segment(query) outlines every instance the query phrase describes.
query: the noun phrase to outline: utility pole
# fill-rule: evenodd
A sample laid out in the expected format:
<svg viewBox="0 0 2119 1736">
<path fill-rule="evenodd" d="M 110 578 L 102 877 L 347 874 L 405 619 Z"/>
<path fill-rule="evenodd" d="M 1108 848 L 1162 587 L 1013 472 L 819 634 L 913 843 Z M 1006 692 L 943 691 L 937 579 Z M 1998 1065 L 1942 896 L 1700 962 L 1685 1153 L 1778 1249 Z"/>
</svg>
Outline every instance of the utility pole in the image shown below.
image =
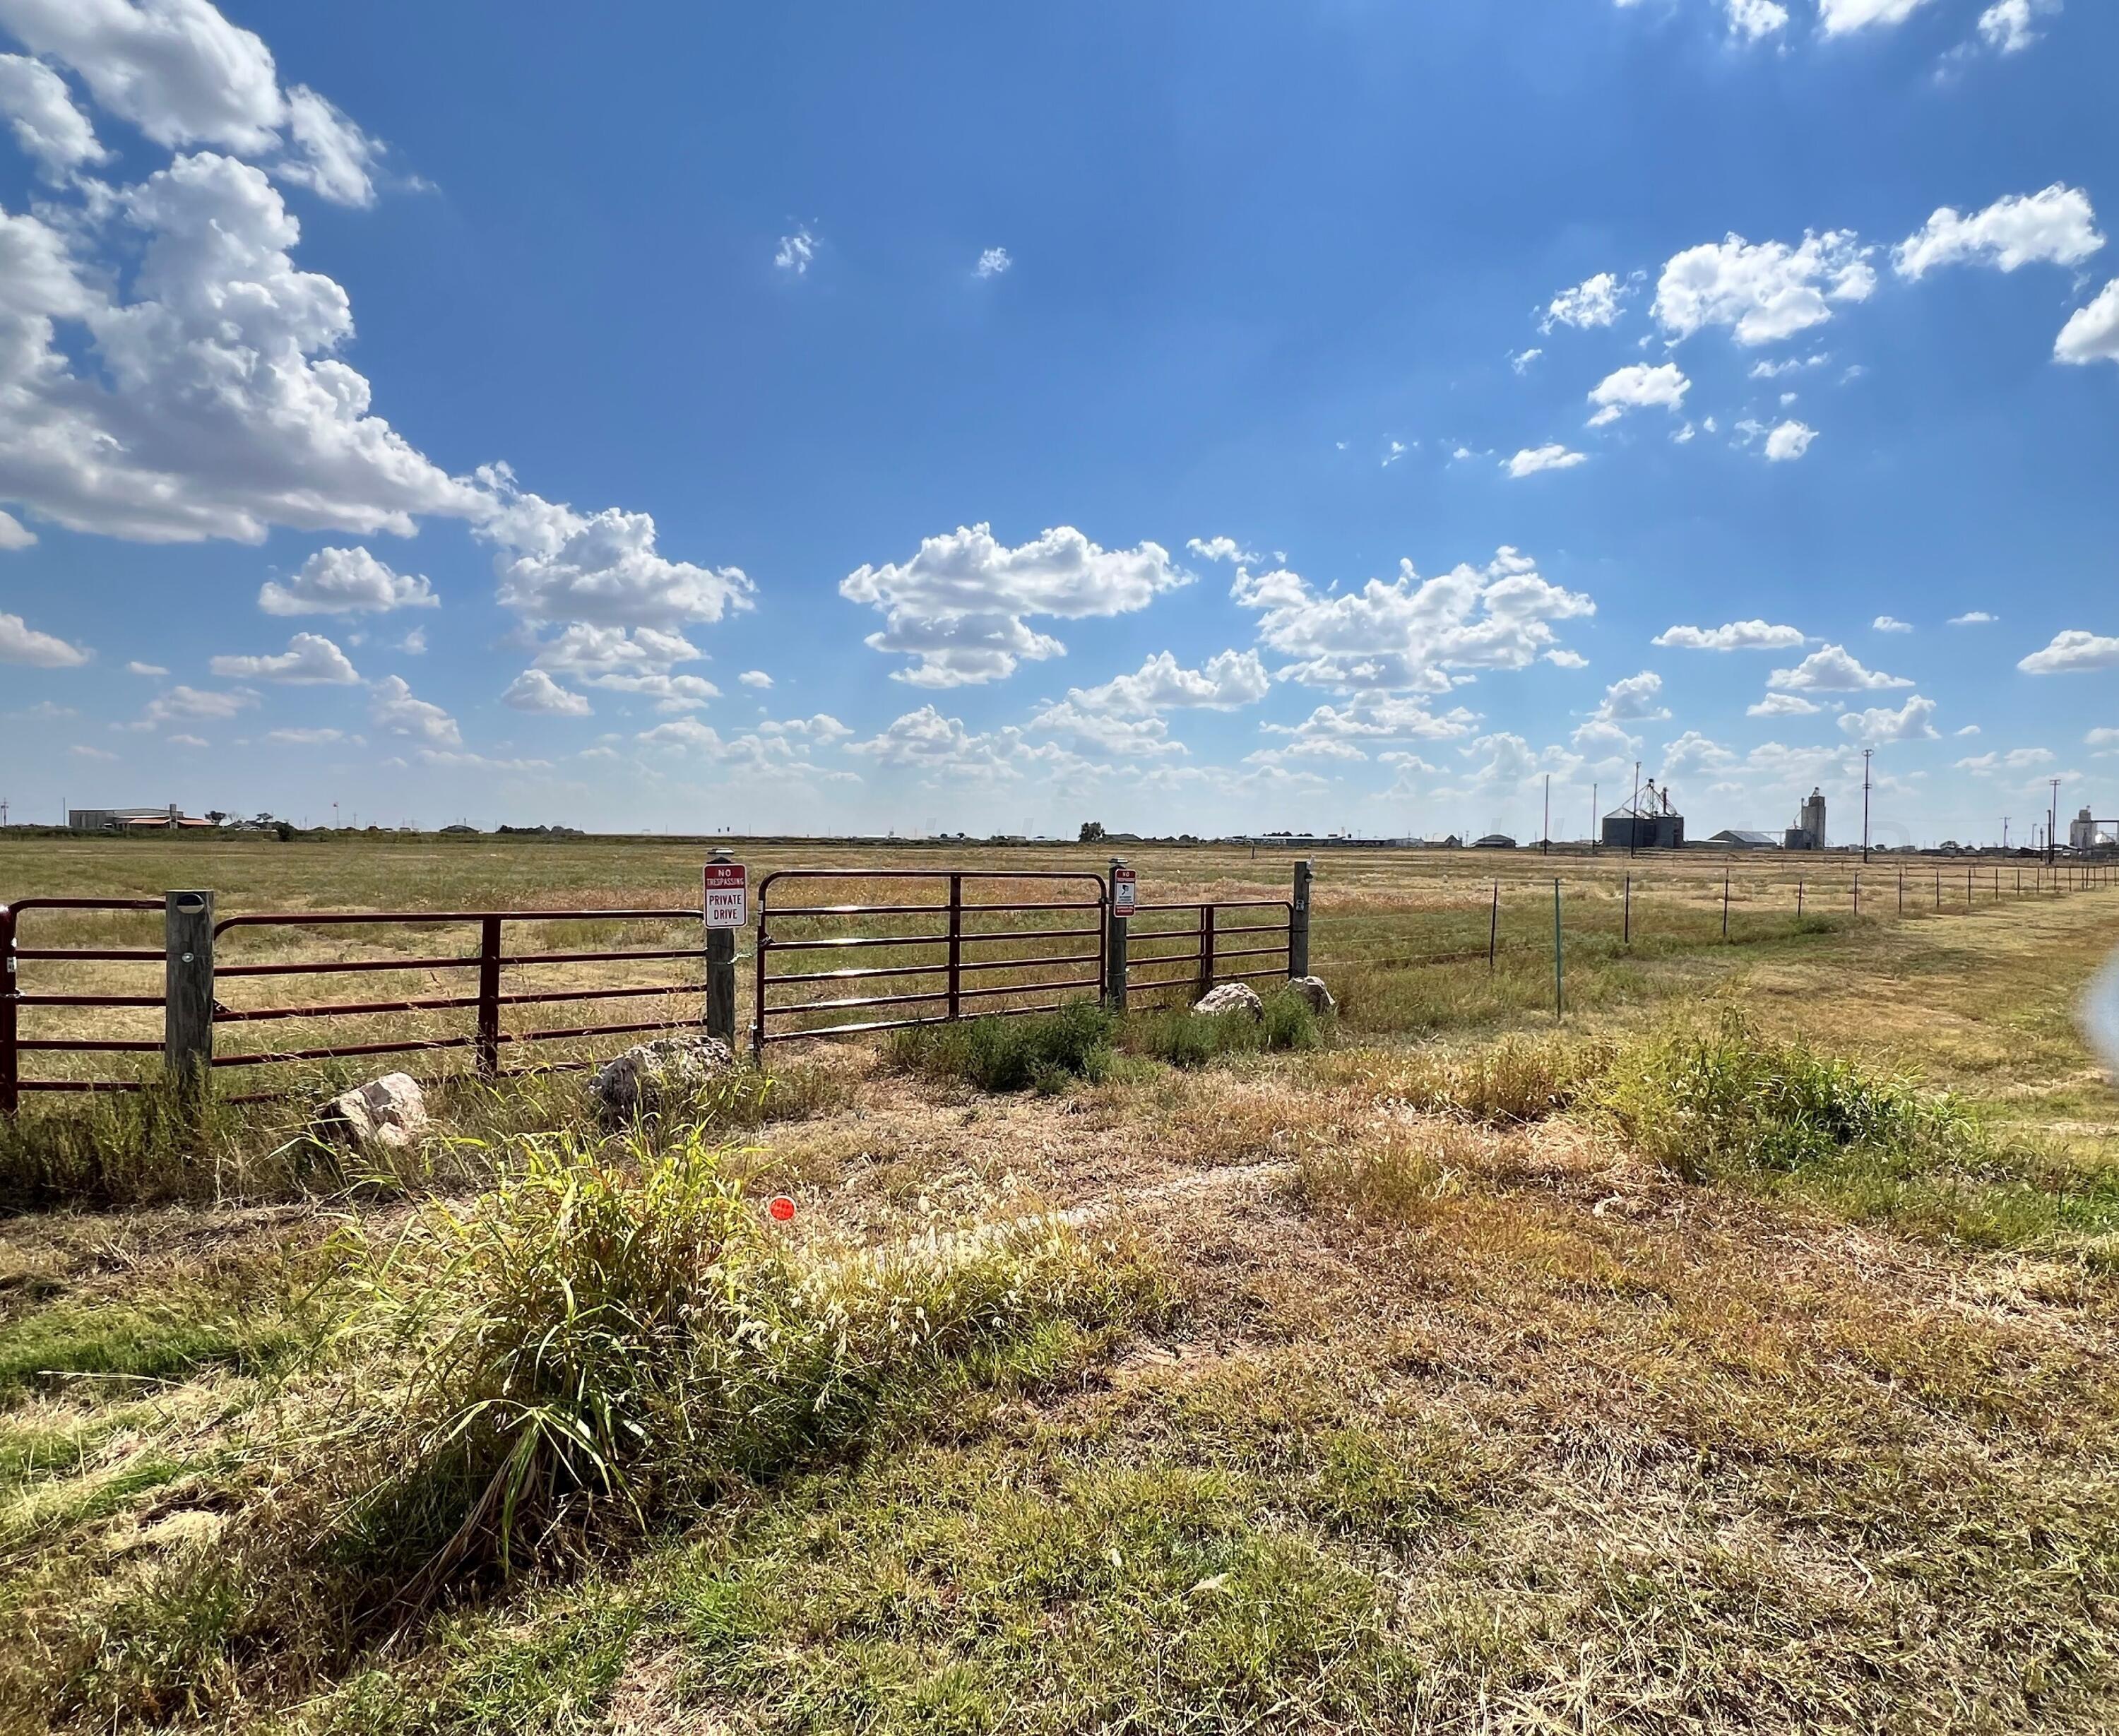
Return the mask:
<svg viewBox="0 0 2119 1736">
<path fill-rule="evenodd" d="M 1548 771 L 1544 779 L 1544 813 L 1542 853 L 1549 855 L 1550 850 L 1550 804 L 1551 775 Z"/>
<path fill-rule="evenodd" d="M 1863 817 L 1863 861 L 1869 862 L 1871 848 L 1870 824 L 1871 790 L 1871 766 L 1873 748 L 1864 748 Z"/>
<path fill-rule="evenodd" d="M 2010 821 L 2010 817 L 2005 815 L 2002 834 L 2002 847 L 2005 852 L 2009 848 L 2009 833 Z"/>
<path fill-rule="evenodd" d="M 2047 859 L 2048 864 L 2053 863 L 2056 852 L 2057 791 L 2061 780 L 2056 777 L 2048 780 L 2052 794 L 2047 828 Z"/>
</svg>

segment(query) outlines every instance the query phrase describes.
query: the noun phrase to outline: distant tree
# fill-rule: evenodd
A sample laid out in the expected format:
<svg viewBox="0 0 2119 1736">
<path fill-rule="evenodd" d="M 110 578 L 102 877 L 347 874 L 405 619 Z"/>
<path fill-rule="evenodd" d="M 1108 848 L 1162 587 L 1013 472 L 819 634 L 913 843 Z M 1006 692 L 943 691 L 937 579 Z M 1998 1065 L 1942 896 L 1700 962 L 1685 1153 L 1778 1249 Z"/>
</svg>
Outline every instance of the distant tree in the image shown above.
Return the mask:
<svg viewBox="0 0 2119 1736">
<path fill-rule="evenodd" d="M 230 816 L 224 811 L 209 810 L 204 817 L 217 827 L 225 823 Z"/>
<path fill-rule="evenodd" d="M 1106 835 L 1105 827 L 1101 822 L 1091 821 L 1083 822 L 1080 829 L 1078 841 L 1083 844 L 1092 844 L 1103 841 Z"/>
<path fill-rule="evenodd" d="M 282 819 L 271 822 L 271 827 L 280 842 L 291 841 L 295 836 L 296 829 L 291 822 Z"/>
</svg>

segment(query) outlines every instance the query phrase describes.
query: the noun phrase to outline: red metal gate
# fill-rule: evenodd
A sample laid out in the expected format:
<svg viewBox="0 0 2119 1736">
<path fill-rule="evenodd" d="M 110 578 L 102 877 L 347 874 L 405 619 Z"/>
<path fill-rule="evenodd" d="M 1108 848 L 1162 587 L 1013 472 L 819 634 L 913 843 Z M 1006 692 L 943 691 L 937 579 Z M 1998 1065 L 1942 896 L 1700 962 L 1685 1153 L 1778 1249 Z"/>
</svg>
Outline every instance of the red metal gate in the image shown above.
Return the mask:
<svg viewBox="0 0 2119 1736">
<path fill-rule="evenodd" d="M 703 942 L 681 947 L 508 951 L 505 943 L 508 925 L 547 922 L 703 921 L 698 909 L 416 912 L 292 912 L 245 914 L 224 919 L 215 925 L 216 947 L 230 931 L 396 925 L 428 928 L 476 925 L 479 939 L 475 952 L 410 959 L 309 960 L 249 962 L 216 958 L 215 1028 L 290 1020 L 313 1020 L 457 1010 L 474 1012 L 471 1030 L 429 1037 L 214 1054 L 212 1065 L 218 1069 L 470 1048 L 478 1076 L 492 1079 L 531 1069 L 501 1069 L 498 1052 L 504 1046 L 668 1030 L 676 1022 L 666 1018 L 512 1031 L 502 1029 L 504 1007 L 704 993 L 704 981 L 502 992 L 503 970 L 537 965 L 703 959 Z M 476 970 L 475 992 L 399 998 L 242 1007 L 224 1005 L 219 988 L 230 981 L 296 975 L 341 975 L 406 970 Z M 542 1063 L 536 1071 L 563 1070 L 591 1064 L 578 1061 Z"/>
<path fill-rule="evenodd" d="M 1106 976 L 1107 898 L 1103 880 L 1094 873 L 1053 871 L 962 871 L 857 869 L 785 869 L 767 875 L 758 887 L 752 1049 L 806 1037 L 838 1036 L 944 1022 L 971 1014 L 993 1016 L 1050 1011 L 1071 998 L 1101 994 Z M 911 895 L 928 890 L 938 896 L 874 903 L 844 902 L 772 906 L 772 890 L 785 882 L 885 882 Z M 886 949 L 898 951 L 902 958 L 819 970 L 772 972 L 775 956 L 789 954 L 874 957 Z M 775 1003 L 773 992 L 796 984 L 811 994 L 831 987 L 862 988 L 908 980 L 934 985 Z M 981 899 L 977 893 L 1023 887 L 1079 891 L 1078 897 Z M 942 925 L 909 932 L 873 933 L 879 920 L 895 927 L 910 919 Z M 837 931 L 857 922 L 871 931 L 850 934 Z M 1006 971 L 1022 979 L 997 983 L 991 974 Z M 842 1021 L 837 1015 L 885 1014 Z M 1069 942 L 1069 950 L 1053 953 L 1050 942 Z M 927 1009 L 904 1017 L 899 1009 Z"/>
</svg>

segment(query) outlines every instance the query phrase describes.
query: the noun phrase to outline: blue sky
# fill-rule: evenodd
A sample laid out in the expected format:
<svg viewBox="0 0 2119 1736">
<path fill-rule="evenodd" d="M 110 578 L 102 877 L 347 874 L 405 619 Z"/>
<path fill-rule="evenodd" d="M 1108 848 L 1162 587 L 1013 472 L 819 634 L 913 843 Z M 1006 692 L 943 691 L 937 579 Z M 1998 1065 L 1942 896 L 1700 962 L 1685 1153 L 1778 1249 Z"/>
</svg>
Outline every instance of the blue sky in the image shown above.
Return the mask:
<svg viewBox="0 0 2119 1736">
<path fill-rule="evenodd" d="M 205 0 L 0 0 L 0 789 L 16 817 L 55 817 L 63 799 L 419 823 L 560 821 L 612 830 L 1250 830 L 1537 833 L 1546 776 L 1563 836 L 1642 775 L 1667 776 L 1695 828 L 1784 826 L 1811 785 L 1857 812 L 1862 748 L 1876 749 L 1880 837 L 2024 836 L 2057 775 L 2064 807 L 2119 812 L 2119 248 L 2110 244 L 2119 15 L 2083 0 L 1547 0 L 1236 7 L 614 8 L 571 30 L 497 5 L 209 6 Z"/>
</svg>

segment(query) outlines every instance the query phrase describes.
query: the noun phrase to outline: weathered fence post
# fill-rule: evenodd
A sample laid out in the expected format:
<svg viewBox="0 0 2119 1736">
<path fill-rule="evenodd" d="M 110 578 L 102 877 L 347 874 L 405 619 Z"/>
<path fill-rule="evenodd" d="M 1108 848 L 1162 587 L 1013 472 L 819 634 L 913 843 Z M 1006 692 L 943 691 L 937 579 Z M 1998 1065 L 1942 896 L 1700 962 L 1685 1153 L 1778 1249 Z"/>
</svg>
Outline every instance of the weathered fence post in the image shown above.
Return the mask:
<svg viewBox="0 0 2119 1736">
<path fill-rule="evenodd" d="M 19 1096 L 18 1025 L 18 986 L 16 937 L 16 918 L 10 907 L 0 905 L 0 1118 L 12 1118 L 16 1113 Z"/>
<path fill-rule="evenodd" d="M 1564 1019 L 1564 944 L 1562 924 L 1562 893 L 1560 879 L 1556 878 L 1554 884 L 1554 910 L 1556 1020 Z"/>
<path fill-rule="evenodd" d="M 1114 855 L 1109 859 L 1109 873 L 1106 882 L 1106 920 L 1104 1000 L 1110 1010 L 1123 1014 L 1127 1009 L 1128 994 L 1129 912 L 1120 894 L 1125 868 L 1124 859 Z"/>
<path fill-rule="evenodd" d="M 1622 926 L 1622 944 L 1630 947 L 1630 919 L 1631 893 L 1630 874 L 1625 875 L 1625 882 Z"/>
<path fill-rule="evenodd" d="M 1799 877 L 1797 890 L 1797 913 L 1799 923 L 1802 917 L 1804 904 L 1804 884 L 1802 879 Z"/>
<path fill-rule="evenodd" d="M 1490 974 L 1496 970 L 1497 962 L 1500 884 L 1497 877 L 1494 883 L 1490 920 L 1489 966 Z"/>
<path fill-rule="evenodd" d="M 705 936 L 705 993 L 704 1020 L 707 1035 L 728 1044 L 733 1053 L 736 1038 L 736 953 L 737 932 L 735 928 L 715 926 L 709 922 Z M 731 863 L 733 853 L 726 847 L 716 847 L 710 851 L 710 861 L 717 865 Z"/>
<path fill-rule="evenodd" d="M 1310 957 L 1311 885 L 1314 866 L 1312 860 L 1304 858 L 1295 862 L 1289 924 L 1288 974 L 1291 979 L 1311 975 Z"/>
<path fill-rule="evenodd" d="M 498 1076 L 500 1036 L 500 989 L 502 919 L 497 913 L 481 916 L 475 1047 L 475 1067 L 479 1078 L 490 1080 Z"/>
<path fill-rule="evenodd" d="M 1215 934 L 1214 906 L 1210 898 L 1199 905 L 1198 978 L 1195 1001 L 1209 993 L 1214 985 Z"/>
<path fill-rule="evenodd" d="M 1852 886 L 1852 896 L 1853 914 L 1858 919 L 1860 905 L 1860 875 L 1857 872 L 1854 874 Z M 1903 896 L 1903 882 L 1901 882 L 1901 899 Z"/>
<path fill-rule="evenodd" d="M 212 1060 L 214 969 L 214 893 L 205 891 L 171 891 L 165 895 L 165 1067 L 174 1085 L 188 1095 L 202 1090 L 209 1079 Z"/>
<path fill-rule="evenodd" d="M 1725 868 L 1724 895 L 1722 912 L 1722 937 L 1726 944 L 1729 937 L 1731 882 L 1730 872 Z"/>
</svg>

